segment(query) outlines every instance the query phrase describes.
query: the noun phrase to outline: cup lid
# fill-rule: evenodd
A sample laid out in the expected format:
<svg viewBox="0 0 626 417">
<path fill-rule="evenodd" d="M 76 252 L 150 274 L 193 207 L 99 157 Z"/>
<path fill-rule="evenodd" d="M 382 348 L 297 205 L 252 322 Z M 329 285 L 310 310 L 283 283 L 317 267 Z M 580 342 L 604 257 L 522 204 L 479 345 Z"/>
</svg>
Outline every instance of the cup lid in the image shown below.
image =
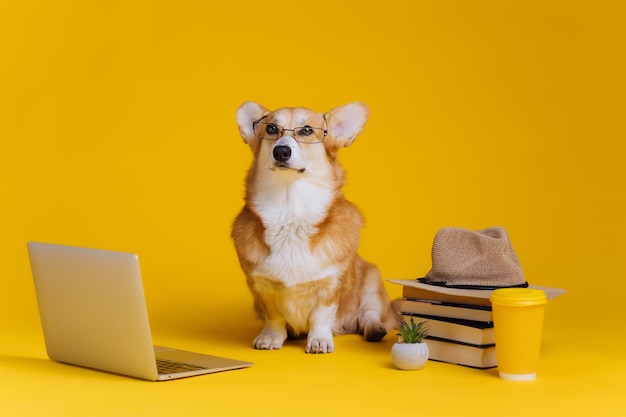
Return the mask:
<svg viewBox="0 0 626 417">
<path fill-rule="evenodd" d="M 528 306 L 544 304 L 548 301 L 545 292 L 542 290 L 531 288 L 504 288 L 493 291 L 490 298 L 493 303 L 506 306 Z"/>
</svg>

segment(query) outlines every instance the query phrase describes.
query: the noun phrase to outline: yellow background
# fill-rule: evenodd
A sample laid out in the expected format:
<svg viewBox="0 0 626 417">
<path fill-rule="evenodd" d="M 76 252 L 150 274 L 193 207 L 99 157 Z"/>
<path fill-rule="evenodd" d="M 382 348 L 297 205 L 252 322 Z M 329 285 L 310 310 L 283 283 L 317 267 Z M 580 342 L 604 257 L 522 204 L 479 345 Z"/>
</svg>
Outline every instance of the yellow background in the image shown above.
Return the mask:
<svg viewBox="0 0 626 417">
<path fill-rule="evenodd" d="M 618 1 L 289 1 L 4 1 L 0 8 L 0 416 L 50 415 L 130 416 L 151 415 L 381 415 L 385 413 L 624 416 L 623 381 L 626 371 L 623 300 L 626 290 L 624 142 L 626 138 L 625 2 Z M 243 179 L 252 157 L 238 135 L 234 114 L 238 104 L 250 98 L 270 107 L 305 106 L 322 112 L 355 99 L 367 103 L 372 113 L 363 135 L 339 157 L 348 173 L 347 195 L 367 216 L 360 253 L 379 266 L 385 278 L 421 277 L 430 267 L 430 249 L 435 231 L 448 225 L 475 229 L 495 225 L 506 227 L 530 283 L 566 288 L 568 293 L 548 306 L 538 381 L 519 384 L 498 380 L 496 370 L 482 371 L 432 362 L 420 373 L 393 370 L 389 355 L 393 334 L 378 344 L 366 344 L 357 336 L 338 336 L 334 355 L 306 356 L 299 340 L 276 352 L 254 351 L 250 343 L 262 325 L 253 318 L 251 301 L 229 237 L 230 223 L 242 205 Z M 157 384 L 56 364 L 46 359 L 26 251 L 28 239 L 137 252 L 141 260 L 147 300 L 156 342 L 253 361 L 250 369 Z M 400 296 L 400 287 L 387 284 L 392 297 Z"/>
</svg>

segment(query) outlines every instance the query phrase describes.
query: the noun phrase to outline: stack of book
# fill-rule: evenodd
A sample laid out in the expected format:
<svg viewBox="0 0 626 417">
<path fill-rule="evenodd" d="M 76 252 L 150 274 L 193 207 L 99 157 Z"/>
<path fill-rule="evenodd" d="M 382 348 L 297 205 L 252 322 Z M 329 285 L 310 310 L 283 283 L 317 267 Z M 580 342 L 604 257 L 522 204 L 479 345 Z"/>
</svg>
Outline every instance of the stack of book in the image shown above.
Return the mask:
<svg viewBox="0 0 626 417">
<path fill-rule="evenodd" d="M 402 293 L 401 312 L 404 319 L 409 323 L 411 316 L 417 324 L 425 320 L 430 331 L 429 335 L 425 340 L 429 349 L 429 358 L 433 360 L 467 366 L 482 369 L 492 368 L 497 366 L 495 347 L 495 338 L 492 318 L 491 303 L 489 299 L 451 295 L 434 292 L 404 285 Z"/>
</svg>

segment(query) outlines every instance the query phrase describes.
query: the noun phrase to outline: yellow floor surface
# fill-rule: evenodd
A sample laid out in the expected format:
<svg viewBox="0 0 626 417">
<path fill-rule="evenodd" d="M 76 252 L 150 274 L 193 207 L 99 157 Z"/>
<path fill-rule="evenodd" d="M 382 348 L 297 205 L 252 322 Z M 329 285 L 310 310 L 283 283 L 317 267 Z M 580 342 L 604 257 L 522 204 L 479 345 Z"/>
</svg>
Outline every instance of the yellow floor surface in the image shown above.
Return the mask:
<svg viewBox="0 0 626 417">
<path fill-rule="evenodd" d="M 389 335 L 380 343 L 366 343 L 356 334 L 336 337 L 336 352 L 328 355 L 308 355 L 304 353 L 304 340 L 290 341 L 280 351 L 258 351 L 251 348 L 251 341 L 262 325 L 253 320 L 247 304 L 232 306 L 230 311 L 213 312 L 213 319 L 196 318 L 194 323 L 175 317 L 170 322 L 186 325 L 178 329 L 153 323 L 155 342 L 180 348 L 252 361 L 256 364 L 251 368 L 164 382 L 149 382 L 57 363 L 47 359 L 38 321 L 32 318 L 30 326 L 12 329 L 10 325 L 4 326 L 0 344 L 0 416 L 244 416 L 320 416 L 376 416 L 394 414 L 423 415 L 562 416 L 625 416 L 626 410 L 623 387 L 626 374 L 626 357 L 623 335 L 614 334 L 607 338 L 600 337 L 601 326 L 582 339 L 564 319 L 569 315 L 565 303 L 558 300 L 548 306 L 538 378 L 531 382 L 512 382 L 499 379 L 496 369 L 480 370 L 430 361 L 422 371 L 398 371 L 391 364 L 390 351 L 396 335 Z"/>
</svg>

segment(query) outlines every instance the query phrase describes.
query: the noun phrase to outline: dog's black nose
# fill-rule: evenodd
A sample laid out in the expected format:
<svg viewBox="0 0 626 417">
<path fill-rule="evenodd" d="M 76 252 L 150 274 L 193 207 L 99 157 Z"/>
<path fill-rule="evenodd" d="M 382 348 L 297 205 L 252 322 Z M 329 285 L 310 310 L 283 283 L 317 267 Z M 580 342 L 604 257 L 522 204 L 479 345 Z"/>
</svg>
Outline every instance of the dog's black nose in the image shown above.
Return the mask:
<svg viewBox="0 0 626 417">
<path fill-rule="evenodd" d="M 275 160 L 279 162 L 284 162 L 288 160 L 290 158 L 291 154 L 291 148 L 287 146 L 276 146 L 273 150 L 273 155 Z"/>
</svg>

